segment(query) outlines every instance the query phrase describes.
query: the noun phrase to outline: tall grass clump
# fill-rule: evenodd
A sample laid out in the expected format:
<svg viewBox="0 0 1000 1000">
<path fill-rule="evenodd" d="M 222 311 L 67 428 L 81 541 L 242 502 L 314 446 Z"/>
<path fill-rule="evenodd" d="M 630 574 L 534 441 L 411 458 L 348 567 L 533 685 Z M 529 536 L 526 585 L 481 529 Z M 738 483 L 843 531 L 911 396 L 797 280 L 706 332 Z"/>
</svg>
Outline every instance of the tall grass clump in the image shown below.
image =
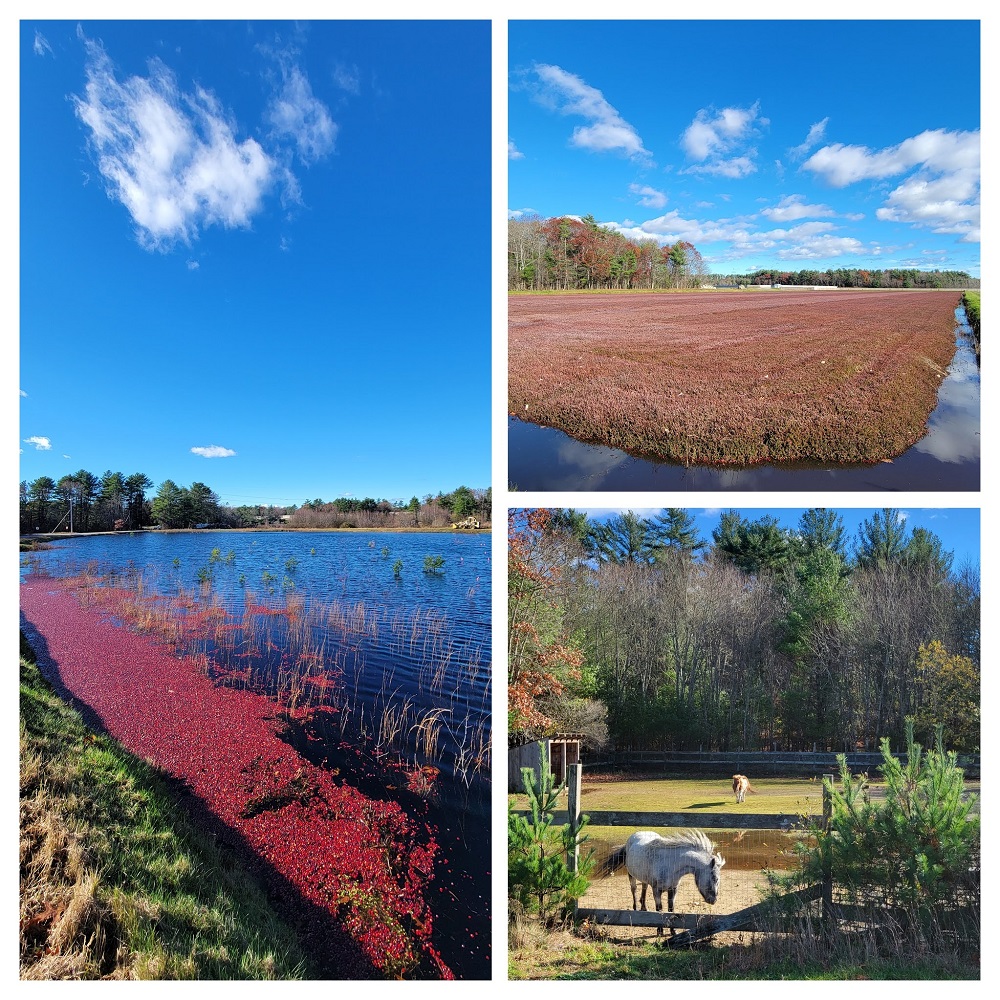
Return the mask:
<svg viewBox="0 0 1000 1000">
<path fill-rule="evenodd" d="M 975 347 L 977 358 L 980 352 L 980 325 L 981 319 L 980 315 L 981 295 L 980 291 L 967 291 L 963 294 L 962 301 L 968 321 L 972 330 L 975 343 Z"/>
</svg>

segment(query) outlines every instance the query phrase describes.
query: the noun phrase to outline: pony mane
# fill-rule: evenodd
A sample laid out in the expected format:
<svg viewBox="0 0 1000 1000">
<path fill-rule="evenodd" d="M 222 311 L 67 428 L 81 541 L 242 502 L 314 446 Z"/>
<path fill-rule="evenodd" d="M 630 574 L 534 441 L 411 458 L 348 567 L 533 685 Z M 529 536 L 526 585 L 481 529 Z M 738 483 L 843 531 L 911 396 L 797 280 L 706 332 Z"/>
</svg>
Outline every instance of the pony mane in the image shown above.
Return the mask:
<svg viewBox="0 0 1000 1000">
<path fill-rule="evenodd" d="M 659 846 L 680 848 L 693 847 L 703 850 L 710 854 L 716 853 L 716 848 L 703 831 L 692 829 L 687 829 L 661 837 Z"/>
</svg>

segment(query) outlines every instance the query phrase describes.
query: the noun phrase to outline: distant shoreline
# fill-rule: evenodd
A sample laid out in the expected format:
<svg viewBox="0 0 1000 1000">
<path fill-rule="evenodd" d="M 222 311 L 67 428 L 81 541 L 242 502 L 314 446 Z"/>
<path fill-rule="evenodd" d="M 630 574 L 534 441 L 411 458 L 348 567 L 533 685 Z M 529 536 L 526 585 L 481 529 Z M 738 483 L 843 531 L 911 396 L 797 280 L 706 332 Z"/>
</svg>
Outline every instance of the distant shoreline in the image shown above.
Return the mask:
<svg viewBox="0 0 1000 1000">
<path fill-rule="evenodd" d="M 146 528 L 117 531 L 43 533 L 35 534 L 21 534 L 20 539 L 35 541 L 52 541 L 70 538 L 147 533 L 165 534 L 182 533 L 202 534 L 215 533 L 225 534 L 263 532 L 340 533 L 442 533 L 476 535 L 490 534 L 492 530 L 491 525 L 475 529 L 467 528 L 452 528 L 448 526 L 419 526 L 363 528 L 353 527 L 339 527 L 335 528 L 311 527 L 268 526 L 247 528 Z"/>
</svg>

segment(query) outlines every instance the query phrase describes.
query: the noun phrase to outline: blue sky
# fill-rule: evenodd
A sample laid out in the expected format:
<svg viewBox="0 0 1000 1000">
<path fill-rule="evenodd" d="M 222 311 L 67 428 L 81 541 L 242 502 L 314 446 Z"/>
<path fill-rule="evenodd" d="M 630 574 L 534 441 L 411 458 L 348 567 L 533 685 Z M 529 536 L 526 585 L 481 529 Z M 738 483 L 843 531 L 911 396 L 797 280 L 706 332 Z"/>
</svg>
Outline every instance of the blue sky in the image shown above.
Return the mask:
<svg viewBox="0 0 1000 1000">
<path fill-rule="evenodd" d="M 979 21 L 760 21 L 512 21 L 509 27 L 508 212 L 511 217 L 592 214 L 598 222 L 637 238 L 692 242 L 715 273 L 744 273 L 762 266 L 794 271 L 827 267 L 953 269 L 980 276 Z"/>
<path fill-rule="evenodd" d="M 953 567 L 957 570 L 965 563 L 980 566 L 980 512 L 978 508 L 932 508 L 896 507 L 897 515 L 906 525 L 908 535 L 919 526 L 940 537 L 944 550 L 954 553 Z M 744 518 L 754 521 L 766 516 L 774 517 L 782 527 L 796 528 L 806 508 L 760 507 L 729 506 L 714 508 L 688 508 L 695 518 L 695 526 L 703 540 L 711 542 L 712 532 L 717 527 L 724 512 L 729 509 L 737 509 Z M 841 516 L 850 552 L 862 524 L 882 509 L 830 506 L 832 510 Z M 578 507 L 593 520 L 603 520 L 622 509 Z M 645 518 L 659 513 L 662 508 L 648 508 L 632 507 L 633 512 Z"/>
<path fill-rule="evenodd" d="M 188 485 L 203 481 L 230 504 L 291 503 L 347 496 L 399 499 L 491 483 L 490 393 L 491 39 L 489 22 L 68 22 L 23 20 L 20 29 L 20 479 L 112 470 Z"/>
</svg>

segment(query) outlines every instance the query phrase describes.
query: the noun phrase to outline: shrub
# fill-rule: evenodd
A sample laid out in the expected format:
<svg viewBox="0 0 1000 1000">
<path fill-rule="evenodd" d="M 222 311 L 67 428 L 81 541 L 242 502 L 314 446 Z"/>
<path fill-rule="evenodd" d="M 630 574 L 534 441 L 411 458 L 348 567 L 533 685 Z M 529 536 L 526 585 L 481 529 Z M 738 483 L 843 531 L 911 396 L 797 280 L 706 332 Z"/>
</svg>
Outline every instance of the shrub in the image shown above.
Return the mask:
<svg viewBox="0 0 1000 1000">
<path fill-rule="evenodd" d="M 557 798 L 566 785 L 555 786 L 545 753 L 540 748 L 540 775 L 538 779 L 531 768 L 523 768 L 521 772 L 531 814 L 530 819 L 514 812 L 512 802 L 508 807 L 508 894 L 512 912 L 534 913 L 542 923 L 550 923 L 556 916 L 564 914 L 586 891 L 594 864 L 593 851 L 580 858 L 577 871 L 571 871 L 566 862 L 566 854 L 574 848 L 574 836 L 579 844 L 588 838 L 579 834 L 589 819 L 583 816 L 576 836 L 568 823 L 558 828 L 553 827 Z"/>
<path fill-rule="evenodd" d="M 890 753 L 888 739 L 881 742 L 886 789 L 884 802 L 871 802 L 866 776 L 851 776 L 844 755 L 838 755 L 841 784 L 826 784 L 832 807 L 828 829 L 812 829 L 814 843 L 799 845 L 800 868 L 788 876 L 770 875 L 772 884 L 782 890 L 815 883 L 830 873 L 838 901 L 859 905 L 875 918 L 891 909 L 904 928 L 922 933 L 956 926 L 971 915 L 973 927 L 978 926 L 980 827 L 979 815 L 971 813 L 977 797 L 966 795 L 962 770 L 957 765 L 957 753 L 942 748 L 942 728 L 937 726 L 935 750 L 925 751 L 913 739 L 913 719 L 906 719 L 907 761 L 904 765 Z"/>
<path fill-rule="evenodd" d="M 443 575 L 444 558 L 441 555 L 433 556 L 425 556 L 423 569 L 425 573 L 433 575 Z"/>
</svg>

